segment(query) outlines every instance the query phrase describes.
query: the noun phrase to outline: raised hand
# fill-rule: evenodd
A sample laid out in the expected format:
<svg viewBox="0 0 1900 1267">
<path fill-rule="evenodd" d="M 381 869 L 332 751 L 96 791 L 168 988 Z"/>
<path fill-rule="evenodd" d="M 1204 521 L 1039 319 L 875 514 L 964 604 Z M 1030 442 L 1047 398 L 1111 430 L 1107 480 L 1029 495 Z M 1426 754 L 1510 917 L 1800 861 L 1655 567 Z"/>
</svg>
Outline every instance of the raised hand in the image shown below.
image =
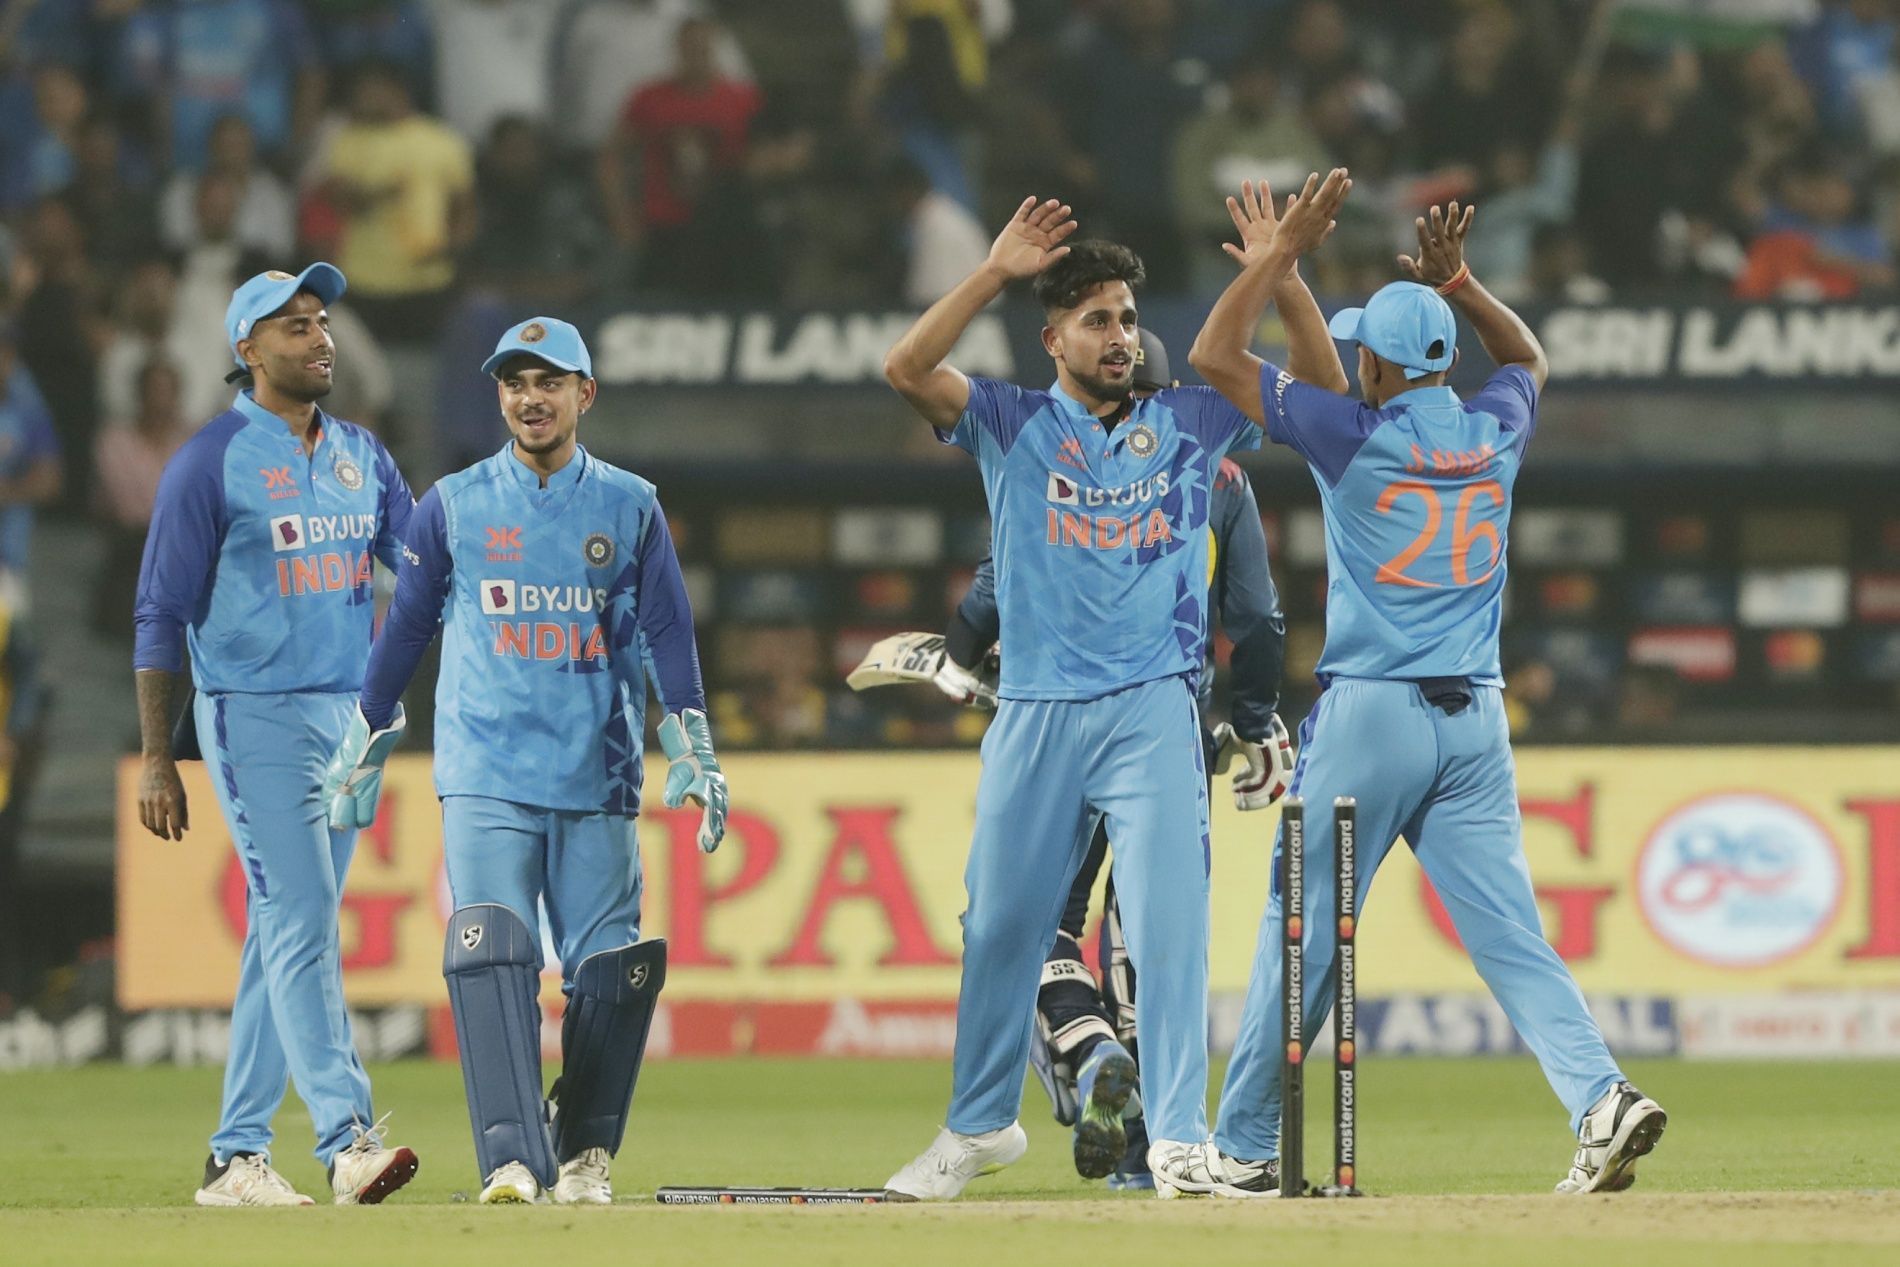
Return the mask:
<svg viewBox="0 0 1900 1267">
<path fill-rule="evenodd" d="M 1257 187 L 1250 181 L 1243 182 L 1239 199 L 1229 195 L 1226 204 L 1240 237 L 1240 244 L 1222 243 L 1222 249 L 1243 267 L 1250 263 L 1269 248 L 1279 223 L 1268 181 L 1262 180 Z"/>
<path fill-rule="evenodd" d="M 1336 226 L 1336 216 L 1352 186 L 1346 168 L 1335 168 L 1322 180 L 1316 173 L 1309 176 L 1300 194 L 1294 196 L 1279 217 L 1273 241 L 1296 258 L 1312 251 L 1324 242 Z"/>
<path fill-rule="evenodd" d="M 1039 204 L 1032 195 L 1022 203 L 1013 217 L 994 241 L 988 257 L 989 264 L 1011 279 L 1032 277 L 1069 252 L 1069 247 L 1060 244 L 1078 228 L 1077 222 L 1070 218 L 1072 207 L 1052 198 Z"/>
<path fill-rule="evenodd" d="M 1418 217 L 1415 221 L 1419 243 L 1419 252 L 1416 258 L 1401 253 L 1396 261 L 1410 279 L 1436 288 L 1450 282 L 1464 266 L 1464 241 L 1475 216 L 1475 207 L 1467 205 L 1461 210 L 1460 203 L 1454 199 L 1444 210 L 1437 206 L 1429 207 L 1429 217 Z"/>
</svg>

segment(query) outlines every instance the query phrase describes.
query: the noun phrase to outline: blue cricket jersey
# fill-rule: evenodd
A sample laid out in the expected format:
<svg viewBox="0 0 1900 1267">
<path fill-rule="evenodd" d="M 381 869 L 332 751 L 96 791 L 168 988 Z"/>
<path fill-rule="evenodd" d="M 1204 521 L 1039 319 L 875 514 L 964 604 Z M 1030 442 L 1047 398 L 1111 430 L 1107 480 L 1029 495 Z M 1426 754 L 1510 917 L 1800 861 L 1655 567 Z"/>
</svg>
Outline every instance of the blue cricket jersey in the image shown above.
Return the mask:
<svg viewBox="0 0 1900 1267">
<path fill-rule="evenodd" d="M 1210 495 L 1221 459 L 1228 451 L 1258 447 L 1261 430 L 1209 387 L 1173 388 L 1129 403 L 1112 429 L 1056 385 L 1042 392 L 973 377 L 967 410 L 942 438 L 977 457 L 990 505 L 1003 659 L 999 695 L 1012 700 L 1088 700 L 1171 675 L 1198 679 L 1207 631 Z"/>
<path fill-rule="evenodd" d="M 257 404 L 248 391 L 180 448 L 162 473 L 142 561 L 135 608 L 135 668 L 178 671 L 188 641 L 194 685 L 206 693 L 354 692 L 362 683 L 373 628 L 372 555 L 394 569 L 415 501 L 382 442 L 366 429 L 319 412 L 319 439 L 310 455 L 283 420 Z"/>
<path fill-rule="evenodd" d="M 1504 366 L 1467 402 L 1444 386 L 1415 388 L 1377 408 L 1296 380 L 1270 363 L 1262 369 L 1261 386 L 1268 436 L 1300 453 L 1308 462 L 1322 497 L 1328 568 L 1325 645 L 1318 668 L 1322 682 L 1334 676 L 1392 679 L 1463 676 L 1480 685 L 1502 685 L 1499 644 L 1512 487 L 1535 424 L 1537 386 L 1520 366 Z"/>
<path fill-rule="evenodd" d="M 648 671 L 668 712 L 705 707 L 691 611 L 672 541 L 653 484 L 579 450 L 546 484 L 512 453 L 512 442 L 499 453 L 441 481 L 423 496 L 412 522 L 394 603 L 370 658 L 361 707 L 372 728 L 387 724 L 431 637 L 442 627 L 444 640 L 436 699 L 434 772 L 437 794 L 492 797 L 548 809 L 633 815 L 639 811 Z"/>
</svg>

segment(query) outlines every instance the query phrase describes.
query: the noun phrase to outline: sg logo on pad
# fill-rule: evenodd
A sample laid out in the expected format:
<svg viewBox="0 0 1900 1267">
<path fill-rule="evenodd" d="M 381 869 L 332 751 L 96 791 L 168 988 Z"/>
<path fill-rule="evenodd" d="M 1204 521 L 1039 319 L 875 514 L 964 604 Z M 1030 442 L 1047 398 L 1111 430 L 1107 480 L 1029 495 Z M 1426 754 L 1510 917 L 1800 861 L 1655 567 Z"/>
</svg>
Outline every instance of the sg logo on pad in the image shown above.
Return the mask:
<svg viewBox="0 0 1900 1267">
<path fill-rule="evenodd" d="M 482 612 L 486 615 L 513 615 L 516 611 L 516 582 L 511 579 L 486 579 L 479 582 Z"/>
<path fill-rule="evenodd" d="M 270 518 L 269 523 L 274 552 L 288 552 L 303 548 L 306 543 L 304 523 L 301 514 Z"/>
</svg>

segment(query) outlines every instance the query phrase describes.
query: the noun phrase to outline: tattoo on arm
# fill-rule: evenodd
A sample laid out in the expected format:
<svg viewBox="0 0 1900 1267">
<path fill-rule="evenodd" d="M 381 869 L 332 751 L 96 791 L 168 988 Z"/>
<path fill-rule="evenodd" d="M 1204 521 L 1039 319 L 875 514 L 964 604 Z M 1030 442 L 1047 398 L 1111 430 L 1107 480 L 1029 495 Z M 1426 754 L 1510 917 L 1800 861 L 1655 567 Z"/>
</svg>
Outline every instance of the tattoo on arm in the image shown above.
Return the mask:
<svg viewBox="0 0 1900 1267">
<path fill-rule="evenodd" d="M 173 697 L 177 674 L 162 670 L 138 670 L 136 676 L 142 755 L 168 758 L 172 756 Z"/>
</svg>

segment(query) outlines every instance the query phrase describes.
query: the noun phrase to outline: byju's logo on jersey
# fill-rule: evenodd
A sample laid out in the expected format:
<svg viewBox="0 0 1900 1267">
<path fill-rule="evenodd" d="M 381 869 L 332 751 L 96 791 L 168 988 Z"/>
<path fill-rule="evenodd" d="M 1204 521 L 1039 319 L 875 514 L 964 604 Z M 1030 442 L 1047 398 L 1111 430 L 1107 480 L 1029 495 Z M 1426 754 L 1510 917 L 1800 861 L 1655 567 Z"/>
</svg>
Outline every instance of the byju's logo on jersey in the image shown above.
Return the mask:
<svg viewBox="0 0 1900 1267">
<path fill-rule="evenodd" d="M 479 583 L 482 612 L 487 615 L 513 615 L 517 609 L 516 581 L 509 579 L 485 579 Z"/>
<path fill-rule="evenodd" d="M 1074 480 L 1051 471 L 1048 479 L 1047 500 L 1054 504 L 1073 505 L 1078 503 L 1079 493 L 1078 486 Z"/>
<path fill-rule="evenodd" d="M 1659 824 L 1644 845 L 1637 867 L 1638 898 L 1643 914 L 1660 939 L 1693 960 L 1723 968 L 1757 967 L 1791 958 L 1810 946 L 1835 919 L 1845 886 L 1839 847 L 1824 826 L 1796 805 L 1762 793 L 1738 792 L 1703 796 L 1674 811 Z"/>
<path fill-rule="evenodd" d="M 302 549 L 306 544 L 306 535 L 302 515 L 289 515 L 269 519 L 269 525 L 274 552 L 287 552 Z"/>
</svg>

